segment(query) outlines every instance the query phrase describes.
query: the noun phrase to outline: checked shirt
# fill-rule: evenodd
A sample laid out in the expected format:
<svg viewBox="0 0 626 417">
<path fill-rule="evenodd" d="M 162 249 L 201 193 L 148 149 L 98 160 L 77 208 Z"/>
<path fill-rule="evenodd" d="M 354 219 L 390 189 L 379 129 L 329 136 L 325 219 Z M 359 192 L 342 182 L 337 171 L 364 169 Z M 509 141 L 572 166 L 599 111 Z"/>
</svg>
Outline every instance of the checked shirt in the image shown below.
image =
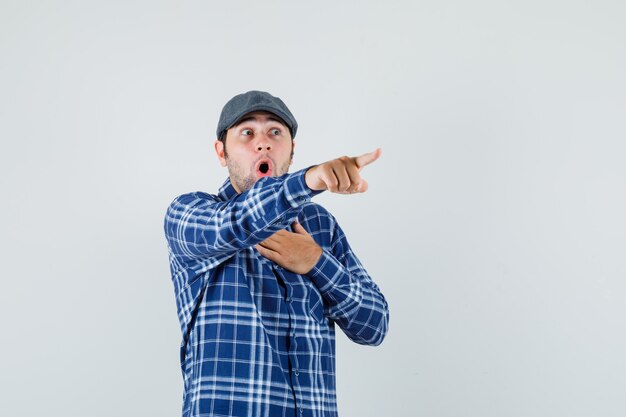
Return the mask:
<svg viewBox="0 0 626 417">
<path fill-rule="evenodd" d="M 164 225 L 178 314 L 183 337 L 180 349 L 180 358 L 184 384 L 182 417 L 250 416 L 255 417 L 337 417 L 335 382 L 335 325 L 339 326 L 350 339 L 360 344 L 379 345 L 386 335 L 389 314 L 386 300 L 352 251 L 344 234 L 333 216 L 322 207 L 309 201 L 316 194 L 304 182 L 305 169 L 291 174 L 260 179 L 249 191 L 238 194 L 228 179 L 216 195 L 199 192 L 184 194 L 174 199 L 167 209 Z M 308 274 L 300 275 L 288 271 L 260 255 L 253 247 L 281 229 L 291 230 L 291 224 L 297 220 L 323 249 L 322 257 Z"/>
</svg>

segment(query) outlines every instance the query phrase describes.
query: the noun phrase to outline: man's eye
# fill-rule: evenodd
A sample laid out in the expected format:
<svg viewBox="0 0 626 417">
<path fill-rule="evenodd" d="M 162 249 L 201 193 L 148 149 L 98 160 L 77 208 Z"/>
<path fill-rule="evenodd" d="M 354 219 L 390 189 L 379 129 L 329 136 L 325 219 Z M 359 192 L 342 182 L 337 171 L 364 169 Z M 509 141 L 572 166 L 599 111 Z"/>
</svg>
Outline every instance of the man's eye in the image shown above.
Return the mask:
<svg viewBox="0 0 626 417">
<path fill-rule="evenodd" d="M 243 129 L 241 132 L 242 135 L 247 136 L 252 135 L 252 133 L 253 133 L 251 129 Z"/>
<path fill-rule="evenodd" d="M 280 135 L 281 132 L 280 129 L 274 128 L 276 129 L 272 129 L 271 132 L 274 135 Z"/>
</svg>

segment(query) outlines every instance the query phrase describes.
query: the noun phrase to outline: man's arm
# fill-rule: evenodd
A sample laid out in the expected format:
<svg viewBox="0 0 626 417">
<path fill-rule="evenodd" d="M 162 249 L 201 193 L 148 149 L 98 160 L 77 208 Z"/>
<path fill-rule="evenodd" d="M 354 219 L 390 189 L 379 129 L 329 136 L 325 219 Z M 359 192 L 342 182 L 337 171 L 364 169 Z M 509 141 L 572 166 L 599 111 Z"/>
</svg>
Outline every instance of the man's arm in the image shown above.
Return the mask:
<svg viewBox="0 0 626 417">
<path fill-rule="evenodd" d="M 351 249 L 343 232 L 335 220 L 328 212 L 315 216 L 323 223 L 319 229 L 327 232 L 313 232 L 324 247 L 319 246 L 303 227 L 297 223 L 293 225 L 294 234 L 283 229 L 255 247 L 261 254 L 284 268 L 296 273 L 307 275 L 322 294 L 326 308 L 326 315 L 337 323 L 351 340 L 361 344 L 376 345 L 381 344 L 387 332 L 389 316 L 388 305 L 383 295 Z"/>
<path fill-rule="evenodd" d="M 284 228 L 295 219 L 302 204 L 310 200 L 317 192 L 311 190 L 304 181 L 305 169 L 292 174 L 259 180 L 251 189 L 226 202 L 218 200 L 214 197 L 204 193 L 190 193 L 177 197 L 168 207 L 164 222 L 165 234 L 173 254 L 184 259 L 227 255 L 260 242 L 275 232 Z"/>
<path fill-rule="evenodd" d="M 307 275 L 320 291 L 327 305 L 327 315 L 339 325 L 350 339 L 360 344 L 371 345 L 379 345 L 384 339 L 388 331 L 389 313 L 387 301 L 377 285 L 372 279 L 352 250 L 341 228 L 335 223 L 334 239 L 331 251 L 325 250 L 316 264 Z"/>
<path fill-rule="evenodd" d="M 173 254 L 184 260 L 205 257 L 223 257 L 261 242 L 279 230 L 284 229 L 295 219 L 302 204 L 309 201 L 312 196 L 324 190 L 340 193 L 365 192 L 368 184 L 360 177 L 359 170 L 380 157 L 380 149 L 358 157 L 341 157 L 316 166 L 279 177 L 262 178 L 251 189 L 226 202 L 219 201 L 205 193 L 191 193 L 180 196 L 171 203 L 167 210 L 164 223 L 165 234 Z"/>
</svg>

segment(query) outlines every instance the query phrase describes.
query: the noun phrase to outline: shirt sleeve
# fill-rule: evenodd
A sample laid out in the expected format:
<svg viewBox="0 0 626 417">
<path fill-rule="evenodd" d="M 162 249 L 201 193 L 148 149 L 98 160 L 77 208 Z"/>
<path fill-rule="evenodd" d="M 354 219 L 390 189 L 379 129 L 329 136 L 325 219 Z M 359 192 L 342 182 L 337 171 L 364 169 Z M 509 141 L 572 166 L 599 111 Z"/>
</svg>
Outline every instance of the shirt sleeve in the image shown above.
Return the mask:
<svg viewBox="0 0 626 417">
<path fill-rule="evenodd" d="M 389 313 L 387 301 L 380 290 L 351 249 L 345 236 L 339 225 L 333 219 L 331 249 L 325 248 L 320 258 L 308 275 L 323 297 L 326 305 L 327 316 L 335 321 L 350 339 L 360 344 L 371 345 L 379 345 L 385 337 L 388 329 Z"/>
<path fill-rule="evenodd" d="M 184 194 L 173 200 L 166 212 L 164 223 L 165 234 L 172 254 L 183 260 L 207 257 L 222 257 L 258 243 L 290 224 L 297 216 L 301 205 L 320 192 L 311 190 L 306 184 L 304 176 L 307 168 L 291 174 L 286 174 L 282 176 L 262 178 L 249 190 L 227 201 L 222 201 L 215 196 L 200 192 Z"/>
</svg>

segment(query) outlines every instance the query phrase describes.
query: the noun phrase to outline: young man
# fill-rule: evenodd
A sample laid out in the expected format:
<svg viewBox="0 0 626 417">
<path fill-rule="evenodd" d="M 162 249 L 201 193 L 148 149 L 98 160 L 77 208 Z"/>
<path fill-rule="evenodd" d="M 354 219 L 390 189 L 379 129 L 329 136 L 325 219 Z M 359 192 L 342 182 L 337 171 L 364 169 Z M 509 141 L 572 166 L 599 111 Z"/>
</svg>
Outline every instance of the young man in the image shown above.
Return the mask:
<svg viewBox="0 0 626 417">
<path fill-rule="evenodd" d="M 324 190 L 345 194 L 367 191 L 367 183 L 360 175 L 362 168 L 379 158 L 380 150 L 357 157 L 342 157 L 288 175 L 294 149 L 297 122 L 283 101 L 265 92 L 250 91 L 234 97 L 224 106 L 218 124 L 215 149 L 221 164 L 228 168 L 229 176 L 216 195 L 194 192 L 178 196 L 168 207 L 164 223 L 179 318 L 183 335 L 180 354 L 184 383 L 183 416 L 290 416 L 337 416 L 335 385 L 335 323 L 352 340 L 360 344 L 379 345 L 386 334 L 389 314 L 386 300 L 352 251 L 335 218 L 322 207 L 309 200 Z"/>
</svg>

